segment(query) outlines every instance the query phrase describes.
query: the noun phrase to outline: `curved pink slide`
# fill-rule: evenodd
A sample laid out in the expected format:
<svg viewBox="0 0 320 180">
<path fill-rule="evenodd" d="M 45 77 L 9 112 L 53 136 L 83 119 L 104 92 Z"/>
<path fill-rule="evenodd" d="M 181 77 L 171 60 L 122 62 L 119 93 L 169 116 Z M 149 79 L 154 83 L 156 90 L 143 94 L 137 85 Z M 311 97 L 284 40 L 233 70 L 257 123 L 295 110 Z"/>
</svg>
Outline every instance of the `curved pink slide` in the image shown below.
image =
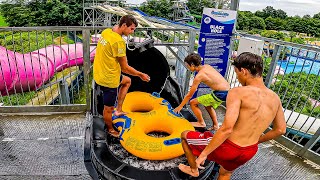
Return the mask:
<svg viewBox="0 0 320 180">
<path fill-rule="evenodd" d="M 61 71 L 66 68 L 74 66 L 83 65 L 83 47 L 81 43 L 62 45 L 61 46 L 53 45 L 28 53 L 22 54 L 15 52 L 9 50 L 4 47 L 0 46 L 0 92 L 2 96 L 11 94 L 13 93 L 26 92 L 30 90 L 34 90 L 40 87 L 54 76 L 55 73 Z M 94 46 L 90 48 L 90 59 L 92 63 L 95 53 Z"/>
</svg>

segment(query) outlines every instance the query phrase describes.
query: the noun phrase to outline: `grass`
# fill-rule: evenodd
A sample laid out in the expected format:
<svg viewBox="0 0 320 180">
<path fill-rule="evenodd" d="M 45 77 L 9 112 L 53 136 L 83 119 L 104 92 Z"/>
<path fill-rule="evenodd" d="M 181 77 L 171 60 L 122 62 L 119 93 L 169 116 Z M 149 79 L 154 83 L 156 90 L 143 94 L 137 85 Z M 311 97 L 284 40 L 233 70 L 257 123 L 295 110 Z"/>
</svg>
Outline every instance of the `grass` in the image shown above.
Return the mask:
<svg viewBox="0 0 320 180">
<path fill-rule="evenodd" d="M 6 22 L 4 17 L 0 14 L 0 27 L 7 27 L 8 25 Z"/>
<path fill-rule="evenodd" d="M 3 103 L 4 106 L 8 106 L 23 105 L 27 104 L 29 101 L 33 99 L 36 93 L 37 92 L 33 91 L 31 92 L 27 92 L 14 94 L 7 96 L 0 96 L 0 102 Z"/>
<path fill-rule="evenodd" d="M 85 85 L 83 85 L 79 88 L 81 88 L 79 94 L 79 95 L 76 99 L 75 97 L 74 104 L 86 104 L 86 89 Z M 91 73 L 89 77 L 89 93 L 90 93 L 92 86 L 91 88 L 92 84 L 93 77 L 92 70 Z"/>
<path fill-rule="evenodd" d="M 57 97 L 59 96 L 59 85 L 58 83 L 54 84 L 58 79 L 62 78 L 66 78 L 66 82 L 70 85 L 72 82 L 72 81 L 76 79 L 76 77 L 78 74 L 71 75 L 72 72 L 74 72 L 78 71 L 78 67 L 70 67 L 72 68 L 68 68 L 60 72 L 58 72 L 50 82 L 50 83 L 54 83 L 51 86 L 39 91 L 34 94 L 34 98 L 32 100 L 31 99 L 27 105 L 47 105 Z M 66 77 L 70 75 L 72 76 L 68 77 Z"/>
</svg>

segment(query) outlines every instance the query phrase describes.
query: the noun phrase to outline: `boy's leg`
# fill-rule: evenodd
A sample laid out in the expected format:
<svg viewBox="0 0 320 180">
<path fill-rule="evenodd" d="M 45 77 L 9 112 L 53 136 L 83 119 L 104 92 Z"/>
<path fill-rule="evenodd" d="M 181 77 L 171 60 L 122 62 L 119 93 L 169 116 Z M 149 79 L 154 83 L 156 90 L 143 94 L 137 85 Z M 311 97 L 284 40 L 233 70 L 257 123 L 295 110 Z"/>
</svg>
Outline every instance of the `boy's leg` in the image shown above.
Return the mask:
<svg viewBox="0 0 320 180">
<path fill-rule="evenodd" d="M 209 130 L 218 130 L 219 127 L 217 118 L 216 113 L 213 107 L 211 106 L 205 106 L 205 107 L 211 118 L 213 122 L 213 124 L 212 128 L 207 129 Z"/>
<path fill-rule="evenodd" d="M 122 105 L 123 103 L 128 90 L 131 84 L 131 79 L 127 76 L 122 75 L 122 80 L 120 86 L 120 88 L 118 96 L 118 100 L 116 110 L 114 114 L 116 116 L 118 116 L 126 114 L 126 113 L 122 111 Z"/>
<path fill-rule="evenodd" d="M 181 171 L 194 177 L 198 177 L 199 176 L 199 172 L 195 162 L 196 158 L 193 154 L 191 149 L 188 144 L 187 141 L 186 137 L 188 132 L 191 132 L 189 131 L 183 131 L 181 135 L 181 140 L 182 146 L 189 164 L 191 166 L 187 166 L 183 164 L 179 164 L 179 166 L 178 166 Z"/>
<path fill-rule="evenodd" d="M 106 125 L 107 130 L 108 131 L 106 132 L 115 137 L 119 137 L 119 133 L 113 128 L 112 117 L 112 113 L 114 109 L 114 105 L 116 100 L 117 93 L 117 89 L 115 88 L 102 87 L 103 93 L 103 101 L 104 105 L 103 114 L 103 118 Z"/>
<path fill-rule="evenodd" d="M 118 133 L 115 129 L 114 131 L 112 120 L 112 111 L 114 110 L 114 106 L 104 106 L 103 114 L 103 118 L 105 123 L 107 127 L 107 132 L 111 135 L 115 137 L 118 137 L 119 135 L 119 131 Z"/>
<path fill-rule="evenodd" d="M 198 122 L 191 122 L 191 124 L 195 127 L 206 127 L 206 125 L 202 115 L 202 113 L 198 105 L 199 105 L 199 101 L 196 98 L 192 100 L 191 99 L 190 104 L 191 108 L 193 112 L 198 120 Z"/>
<path fill-rule="evenodd" d="M 219 173 L 218 180 L 230 180 L 231 176 L 233 171 L 229 171 L 225 169 L 221 166 L 220 167 Z"/>
</svg>

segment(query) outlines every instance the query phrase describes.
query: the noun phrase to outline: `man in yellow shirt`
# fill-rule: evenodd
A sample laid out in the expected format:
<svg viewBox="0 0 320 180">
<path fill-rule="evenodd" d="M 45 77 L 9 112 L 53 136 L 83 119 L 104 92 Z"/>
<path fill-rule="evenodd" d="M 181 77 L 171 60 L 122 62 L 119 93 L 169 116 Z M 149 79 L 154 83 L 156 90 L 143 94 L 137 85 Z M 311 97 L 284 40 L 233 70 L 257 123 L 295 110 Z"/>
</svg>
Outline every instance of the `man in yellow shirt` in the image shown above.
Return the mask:
<svg viewBox="0 0 320 180">
<path fill-rule="evenodd" d="M 132 34 L 138 25 L 137 20 L 131 15 L 124 15 L 120 20 L 119 24 L 115 26 L 111 29 L 106 29 L 101 33 L 101 37 L 98 42 L 96 53 L 93 66 L 93 74 L 95 82 L 100 85 L 103 92 L 103 100 L 104 104 L 103 117 L 107 128 L 107 132 L 114 137 L 118 137 L 119 133 L 113 128 L 112 119 L 112 113 L 117 100 L 117 106 L 114 115 L 119 116 L 125 114 L 122 110 L 122 106 L 124 99 L 131 84 L 131 79 L 127 76 L 120 74 L 123 72 L 131 75 L 140 77 L 143 81 L 150 82 L 150 77 L 146 74 L 141 72 L 128 65 L 127 61 L 126 52 L 126 43 L 122 37 L 122 35 L 129 36 L 127 35 Z"/>
</svg>

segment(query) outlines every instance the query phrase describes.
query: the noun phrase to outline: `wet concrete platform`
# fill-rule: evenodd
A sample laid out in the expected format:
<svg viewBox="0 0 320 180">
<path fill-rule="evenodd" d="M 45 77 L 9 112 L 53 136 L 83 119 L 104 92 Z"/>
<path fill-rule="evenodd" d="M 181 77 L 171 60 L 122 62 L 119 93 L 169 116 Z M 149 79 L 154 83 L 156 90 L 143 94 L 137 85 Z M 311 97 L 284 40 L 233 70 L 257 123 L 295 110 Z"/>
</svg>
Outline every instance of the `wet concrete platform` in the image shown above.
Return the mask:
<svg viewBox="0 0 320 180">
<path fill-rule="evenodd" d="M 85 116 L 84 114 L 55 114 L 51 115 L 45 114 L 40 115 L 32 115 L 0 116 L 0 179 L 71 179 L 90 179 L 83 162 L 83 144 L 84 140 Z"/>
<path fill-rule="evenodd" d="M 0 179 L 20 179 L 64 179 L 70 180 L 79 179 L 91 179 L 86 170 L 83 161 L 84 128 L 86 124 L 86 119 L 84 114 L 40 114 L 36 115 L 0 115 Z M 275 142 L 268 142 L 259 145 L 259 150 L 256 156 L 245 165 L 236 170 L 232 178 L 233 180 L 248 179 L 286 179 L 290 180 L 295 179 L 309 179 L 311 180 L 320 179 L 320 170 L 319 165 L 313 164 L 296 156 L 296 155 Z M 224 113 L 224 109 L 220 107 L 217 111 L 219 122 L 223 121 Z M 209 127 L 211 122 L 206 113 L 205 118 Z"/>
</svg>

